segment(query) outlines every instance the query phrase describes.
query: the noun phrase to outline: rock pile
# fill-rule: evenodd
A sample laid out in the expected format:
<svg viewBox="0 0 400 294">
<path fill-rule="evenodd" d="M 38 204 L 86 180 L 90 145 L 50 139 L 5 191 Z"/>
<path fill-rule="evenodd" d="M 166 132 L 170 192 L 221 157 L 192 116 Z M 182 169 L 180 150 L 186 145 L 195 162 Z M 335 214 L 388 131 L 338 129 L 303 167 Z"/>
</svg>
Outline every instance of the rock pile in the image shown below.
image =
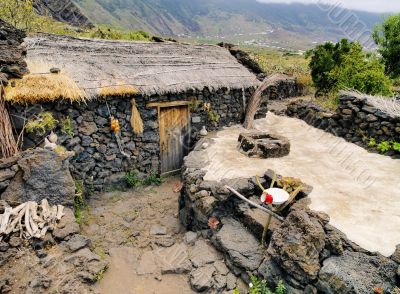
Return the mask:
<svg viewBox="0 0 400 294">
<path fill-rule="evenodd" d="M 288 106 L 286 113 L 289 116 L 298 118 L 317 128 L 322 129 L 339 137 L 344 137 L 346 140 L 368 149 L 368 139 L 372 138 L 378 143 L 384 141 L 390 141 L 394 140 L 400 143 L 400 115 L 384 111 L 369 103 L 368 99 L 359 95 L 343 94 L 340 98 L 340 103 L 336 112 L 332 112 L 324 109 L 310 102 L 301 101 L 301 100 L 294 102 Z M 395 151 L 389 151 L 387 155 L 392 156 L 396 156 Z"/>
<path fill-rule="evenodd" d="M 180 200 L 180 219 L 185 226 L 193 231 L 206 232 L 214 245 L 224 255 L 225 263 L 232 273 L 248 282 L 251 275 L 266 279 L 269 285 L 274 286 L 279 280 L 283 281 L 288 293 L 370 293 L 375 288 L 382 288 L 384 293 L 392 291 L 399 286 L 400 271 L 400 246 L 390 259 L 378 253 L 368 252 L 346 238 L 344 234 L 329 224 L 329 215 L 309 210 L 307 197 L 312 188 L 302 183 L 304 188 L 293 205 L 282 213 L 285 219 L 282 223 L 274 218 L 268 230 L 266 249 L 261 248 L 259 240 L 268 214 L 251 207 L 231 194 L 223 185 L 228 185 L 256 202 L 261 192 L 254 178 L 246 179 L 242 178 L 225 180 L 217 182 L 203 180 L 205 173 L 202 168 L 206 163 L 202 159 L 202 151 L 199 147 L 186 158 L 182 173 L 184 184 Z M 270 170 L 260 179 L 261 185 L 268 186 L 273 178 Z M 209 219 L 214 219 L 213 223 L 221 224 L 210 228 Z M 284 181 L 278 175 L 278 183 Z"/>
<path fill-rule="evenodd" d="M 24 59 L 27 53 L 27 49 L 23 42 L 26 35 L 23 31 L 17 29 L 0 19 L 0 81 L 4 86 L 8 84 L 8 79 L 13 78 L 21 78 L 24 74 L 28 73 L 27 65 Z"/>
<path fill-rule="evenodd" d="M 51 205 L 63 204 L 70 207 L 74 204 L 75 190 L 75 185 L 69 170 L 69 156 L 57 154 L 56 152 L 38 148 L 37 149 L 25 151 L 18 155 L 10 158 L 0 160 L 0 199 L 7 201 L 11 206 L 16 206 L 28 201 L 40 202 L 44 199 L 48 199 Z"/>
<path fill-rule="evenodd" d="M 0 293 L 16 293 L 21 291 L 21 289 L 25 289 L 26 293 L 48 293 L 56 290 L 65 293 L 86 293 L 88 286 L 98 280 L 109 265 L 97 255 L 90 250 L 91 242 L 88 238 L 79 234 L 80 230 L 78 223 L 77 225 L 72 209 L 65 208 L 63 217 L 56 227 L 53 231 L 48 231 L 43 239 L 39 239 L 33 238 L 28 241 L 24 241 L 14 234 L 7 240 L 0 241 L 0 270 L 2 274 L 0 278 Z"/>
<path fill-rule="evenodd" d="M 253 132 L 249 133 L 240 133 L 238 140 L 240 142 L 239 149 L 240 151 L 250 157 L 267 158 L 274 158 L 286 156 L 290 153 L 290 143 L 288 139 L 282 136 L 260 132 Z"/>
</svg>

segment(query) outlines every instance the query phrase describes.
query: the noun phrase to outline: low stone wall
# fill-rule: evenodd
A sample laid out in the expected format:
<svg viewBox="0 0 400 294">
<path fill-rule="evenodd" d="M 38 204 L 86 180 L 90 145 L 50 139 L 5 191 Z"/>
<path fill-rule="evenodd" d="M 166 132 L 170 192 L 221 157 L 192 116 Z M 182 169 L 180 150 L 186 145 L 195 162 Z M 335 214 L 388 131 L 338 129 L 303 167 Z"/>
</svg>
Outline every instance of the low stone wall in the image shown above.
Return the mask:
<svg viewBox="0 0 400 294">
<path fill-rule="evenodd" d="M 185 159 L 185 163 L 182 169 L 182 176 L 184 184 L 180 199 L 180 220 L 187 228 L 194 231 L 201 231 L 203 236 L 208 236 L 216 248 L 224 254 L 226 264 L 235 275 L 248 282 L 251 275 L 267 280 L 269 286 L 274 286 L 281 279 L 289 293 L 371 293 L 375 287 L 383 289 L 384 293 L 391 291 L 397 286 L 400 273 L 400 246 L 390 259 L 376 253 L 368 252 L 346 238 L 344 234 L 329 224 L 329 215 L 308 209 L 308 196 L 312 188 L 304 184 L 303 192 L 298 195 L 296 203 L 283 212 L 284 222 L 273 218 L 267 236 L 265 250 L 260 243 L 262 231 L 267 218 L 266 213 L 249 205 L 236 197 L 223 186 L 228 185 L 258 204 L 261 190 L 257 185 L 255 178 L 241 178 L 218 181 L 204 180 L 205 172 L 202 168 L 209 163 L 203 149 L 214 142 L 205 138 Z M 273 175 L 272 171 L 268 171 L 259 179 L 264 186 L 269 186 Z"/>
<path fill-rule="evenodd" d="M 395 115 L 378 108 L 368 101 L 367 97 L 355 95 L 343 94 L 340 98 L 340 104 L 335 113 L 324 109 L 319 106 L 312 103 L 299 100 L 288 105 L 286 113 L 289 116 L 298 118 L 303 120 L 314 127 L 322 129 L 346 140 L 373 151 L 375 150 L 368 145 L 369 141 L 372 137 L 378 143 L 385 141 L 393 141 L 400 142 L 400 115 Z M 386 154 L 400 159 L 400 154 L 392 150 L 387 152 Z"/>
<path fill-rule="evenodd" d="M 220 89 L 214 92 L 205 87 L 202 91 L 190 91 L 180 94 L 172 94 L 148 97 L 140 96 L 135 97 L 137 105 L 144 123 L 144 132 L 140 135 L 135 135 L 130 127 L 131 106 L 129 97 L 108 99 L 107 101 L 112 115 L 119 120 L 121 127 L 121 140 L 123 151 L 132 157 L 127 159 L 119 150 L 116 139 L 110 128 L 109 113 L 106 103 L 102 101 L 90 101 L 86 103 L 69 103 L 64 101 L 26 106 L 20 105 L 10 105 L 10 112 L 14 125 L 19 133 L 23 129 L 24 119 L 32 117 L 47 110 L 62 124 L 67 119 L 71 120 L 72 136 L 63 133 L 61 125 L 55 130 L 59 138 L 58 143 L 75 152 L 75 156 L 71 160 L 71 171 L 75 179 L 82 180 L 96 190 L 100 190 L 105 186 L 115 184 L 122 179 L 126 171 L 136 169 L 142 173 L 148 174 L 153 171 L 160 172 L 160 156 L 158 120 L 157 108 L 146 108 L 147 102 L 191 101 L 190 107 L 191 117 L 191 135 L 192 143 L 196 142 L 200 130 L 204 125 L 209 130 L 216 130 L 221 127 L 241 123 L 244 118 L 244 105 L 255 89 L 239 90 Z M 38 136 L 34 134 L 26 134 L 23 141 L 25 150 L 42 144 L 44 136 Z M 211 103 L 211 111 L 215 114 L 212 118 L 201 106 L 205 103 Z M 258 115 L 265 115 L 265 111 Z M 220 119 L 215 119 L 216 114 Z"/>
</svg>

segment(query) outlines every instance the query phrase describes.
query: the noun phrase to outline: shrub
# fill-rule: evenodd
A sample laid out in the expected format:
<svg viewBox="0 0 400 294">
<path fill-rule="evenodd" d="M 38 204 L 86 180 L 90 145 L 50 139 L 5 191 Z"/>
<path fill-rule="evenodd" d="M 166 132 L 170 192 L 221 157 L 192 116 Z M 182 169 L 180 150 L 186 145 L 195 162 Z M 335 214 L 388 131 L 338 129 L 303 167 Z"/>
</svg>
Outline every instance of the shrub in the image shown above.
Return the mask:
<svg viewBox="0 0 400 294">
<path fill-rule="evenodd" d="M 153 184 L 158 186 L 162 184 L 163 182 L 163 181 L 162 177 L 158 176 L 157 172 L 153 171 L 148 177 L 144 179 L 142 183 L 146 186 L 153 185 Z"/>
<path fill-rule="evenodd" d="M 125 181 L 128 186 L 128 187 L 132 188 L 140 186 L 141 182 L 141 180 L 139 179 L 137 171 L 129 171 L 125 173 L 124 178 Z"/>
<path fill-rule="evenodd" d="M 336 93 L 337 91 L 348 88 L 358 90 L 364 93 L 373 95 L 377 94 L 384 95 L 392 95 L 392 81 L 384 74 L 384 67 L 379 60 L 374 54 L 364 52 L 360 43 L 356 42 L 350 42 L 346 39 L 342 39 L 339 43 L 335 44 L 328 42 L 313 49 L 307 52 L 306 56 L 311 57 L 310 66 L 312 78 L 318 94 L 324 94 L 332 92 Z"/>
<path fill-rule="evenodd" d="M 385 65 L 385 70 L 387 74 L 394 78 L 400 77 L 400 44 L 399 40 L 400 30 L 400 14 L 392 15 L 385 19 L 381 25 L 377 25 L 374 30 L 373 37 L 375 42 L 379 48 L 378 50 L 382 57 L 383 61 Z"/>
</svg>

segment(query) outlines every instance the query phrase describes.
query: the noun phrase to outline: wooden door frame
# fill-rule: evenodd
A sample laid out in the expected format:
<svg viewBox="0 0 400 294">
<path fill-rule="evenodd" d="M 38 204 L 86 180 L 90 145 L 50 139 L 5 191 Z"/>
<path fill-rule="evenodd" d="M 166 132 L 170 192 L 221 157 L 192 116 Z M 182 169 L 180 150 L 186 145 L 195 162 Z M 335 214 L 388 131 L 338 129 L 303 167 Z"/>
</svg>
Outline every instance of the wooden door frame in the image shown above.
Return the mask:
<svg viewBox="0 0 400 294">
<path fill-rule="evenodd" d="M 146 107 L 151 108 L 157 107 L 157 112 L 158 130 L 160 135 L 160 120 L 161 108 L 166 108 L 180 106 L 187 106 L 187 115 L 188 127 L 188 131 L 189 137 L 191 132 L 190 110 L 189 106 L 190 102 L 191 101 L 174 101 L 170 102 L 151 102 L 146 104 Z M 162 173 L 160 174 L 163 176 L 173 175 L 178 173 L 181 170 L 179 169 L 175 170 Z M 159 152 L 160 172 L 161 170 L 161 151 L 162 153 L 161 146 L 161 140 L 160 140 L 159 144 L 160 154 Z"/>
</svg>

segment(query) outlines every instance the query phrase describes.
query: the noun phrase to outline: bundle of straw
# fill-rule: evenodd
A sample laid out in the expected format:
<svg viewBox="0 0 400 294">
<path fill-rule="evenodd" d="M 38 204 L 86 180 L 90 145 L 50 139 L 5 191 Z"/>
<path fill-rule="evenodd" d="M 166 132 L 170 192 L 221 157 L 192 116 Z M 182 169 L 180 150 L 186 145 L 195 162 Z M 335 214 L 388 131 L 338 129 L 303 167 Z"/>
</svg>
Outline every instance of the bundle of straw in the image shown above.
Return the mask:
<svg viewBox="0 0 400 294">
<path fill-rule="evenodd" d="M 143 126 L 143 122 L 139 111 L 138 110 L 135 99 L 132 99 L 131 102 L 132 107 L 131 120 L 131 126 L 135 134 L 142 134 L 143 132 L 144 127 Z"/>
</svg>

